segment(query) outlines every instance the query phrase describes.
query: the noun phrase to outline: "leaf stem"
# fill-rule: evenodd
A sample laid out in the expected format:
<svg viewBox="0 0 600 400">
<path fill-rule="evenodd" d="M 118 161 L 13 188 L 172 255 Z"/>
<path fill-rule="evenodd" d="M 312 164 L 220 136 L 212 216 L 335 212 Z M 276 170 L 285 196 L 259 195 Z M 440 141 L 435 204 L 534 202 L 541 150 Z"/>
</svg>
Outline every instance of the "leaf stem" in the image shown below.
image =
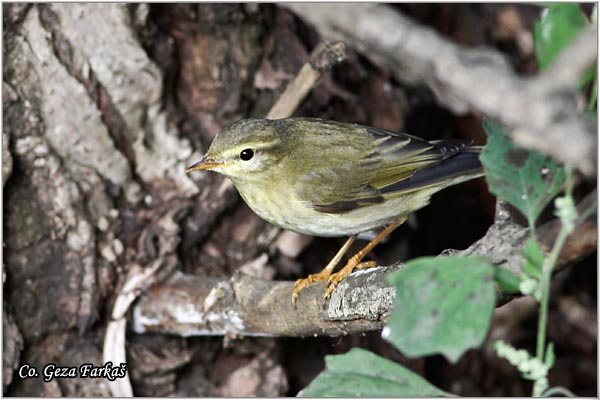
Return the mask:
<svg viewBox="0 0 600 400">
<path fill-rule="evenodd" d="M 548 310 L 550 286 L 552 272 L 557 263 L 561 251 L 571 231 L 563 221 L 557 238 L 549 255 L 544 261 L 542 268 L 540 308 L 540 315 L 538 323 L 538 328 L 536 352 L 536 357 L 540 362 L 544 363 L 544 351 L 545 347 Z M 571 167 L 565 167 L 566 185 L 565 197 L 572 198 L 573 184 L 573 176 Z M 541 393 L 536 393 L 535 386 L 534 387 L 533 397 L 541 396 Z"/>
<path fill-rule="evenodd" d="M 535 225 L 535 219 L 528 219 L 528 223 L 531 236 L 536 242 L 536 243 L 538 242 L 537 239 Z"/>
<path fill-rule="evenodd" d="M 587 108 L 588 111 L 592 111 L 596 109 L 597 97 L 598 93 L 597 92 L 598 88 L 597 87 L 597 81 L 598 79 L 597 74 L 595 74 L 592 86 L 589 100 Z"/>
<path fill-rule="evenodd" d="M 576 397 L 576 395 L 572 392 L 566 388 L 558 386 L 557 387 L 553 387 L 548 389 L 542 393 L 542 397 L 549 397 L 556 394 L 561 394 L 567 397 Z"/>
<path fill-rule="evenodd" d="M 544 357 L 544 348 L 546 333 L 546 327 L 548 311 L 549 295 L 550 282 L 552 271 L 557 262 L 561 250 L 568 236 L 568 231 L 562 227 L 551 252 L 548 258 L 544 260 L 542 271 L 541 291 L 540 317 L 538 327 L 537 345 L 536 358 L 537 358 L 543 361 Z"/>
</svg>

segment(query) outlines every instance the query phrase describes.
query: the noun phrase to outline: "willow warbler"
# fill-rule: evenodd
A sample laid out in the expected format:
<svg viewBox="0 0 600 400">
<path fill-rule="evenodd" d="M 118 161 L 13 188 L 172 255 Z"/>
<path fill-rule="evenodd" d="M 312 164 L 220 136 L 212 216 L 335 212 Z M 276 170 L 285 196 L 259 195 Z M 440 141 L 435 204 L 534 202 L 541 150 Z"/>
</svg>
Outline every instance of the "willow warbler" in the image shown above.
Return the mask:
<svg viewBox="0 0 600 400">
<path fill-rule="evenodd" d="M 365 255 L 404 221 L 409 214 L 427 205 L 432 195 L 444 188 L 483 175 L 482 166 L 478 158 L 481 148 L 459 140 L 426 141 L 414 136 L 371 127 L 311 118 L 291 118 L 276 120 L 251 118 L 241 120 L 226 127 L 217 135 L 202 159 L 185 171 L 213 170 L 229 177 L 248 206 L 263 219 L 284 229 L 316 236 L 351 236 L 338 253 L 322 271 L 297 281 L 291 297 L 295 303 L 300 291 L 313 282 L 328 280 L 325 300 L 329 297 L 336 286 L 355 269 L 373 267 L 375 262 L 361 262 Z M 332 272 L 359 233 L 385 227 L 377 237 L 351 258 L 338 273 Z"/>
</svg>

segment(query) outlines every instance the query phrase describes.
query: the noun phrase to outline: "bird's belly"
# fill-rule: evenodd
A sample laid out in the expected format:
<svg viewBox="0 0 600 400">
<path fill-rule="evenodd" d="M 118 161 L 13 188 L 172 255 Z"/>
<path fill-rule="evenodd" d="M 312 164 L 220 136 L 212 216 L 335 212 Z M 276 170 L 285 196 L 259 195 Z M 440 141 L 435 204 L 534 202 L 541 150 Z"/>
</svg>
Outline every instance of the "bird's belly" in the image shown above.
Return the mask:
<svg viewBox="0 0 600 400">
<path fill-rule="evenodd" d="M 388 200 L 382 203 L 362 207 L 343 213 L 327 213 L 316 211 L 308 204 L 294 199 L 290 196 L 276 190 L 270 191 L 268 196 L 261 196 L 257 198 L 252 191 L 246 191 L 238 189 L 242 197 L 249 207 L 259 216 L 267 221 L 284 229 L 309 235 L 330 237 L 351 235 L 379 228 L 398 221 L 412 212 L 427 205 L 431 196 L 436 190 L 422 190 L 414 193 Z"/>
</svg>

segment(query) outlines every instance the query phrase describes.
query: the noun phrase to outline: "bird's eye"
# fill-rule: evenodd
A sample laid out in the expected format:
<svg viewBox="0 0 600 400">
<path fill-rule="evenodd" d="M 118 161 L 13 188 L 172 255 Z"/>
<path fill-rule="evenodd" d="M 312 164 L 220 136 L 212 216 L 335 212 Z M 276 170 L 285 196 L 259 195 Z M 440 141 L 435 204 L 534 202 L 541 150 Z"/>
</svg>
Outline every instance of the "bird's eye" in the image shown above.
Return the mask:
<svg viewBox="0 0 600 400">
<path fill-rule="evenodd" d="M 248 161 L 252 159 L 254 155 L 254 151 L 252 149 L 248 148 L 243 150 L 240 153 L 240 159 L 246 161 Z"/>
</svg>

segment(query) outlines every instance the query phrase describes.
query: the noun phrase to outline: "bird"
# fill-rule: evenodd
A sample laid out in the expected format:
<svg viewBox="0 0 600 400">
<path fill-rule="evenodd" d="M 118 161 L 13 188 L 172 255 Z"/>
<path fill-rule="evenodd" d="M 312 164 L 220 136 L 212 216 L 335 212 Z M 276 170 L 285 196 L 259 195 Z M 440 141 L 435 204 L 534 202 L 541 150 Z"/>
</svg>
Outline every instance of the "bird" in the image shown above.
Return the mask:
<svg viewBox="0 0 600 400">
<path fill-rule="evenodd" d="M 320 237 L 349 237 L 330 262 L 319 272 L 296 281 L 292 293 L 292 300 L 295 305 L 301 291 L 314 282 L 328 281 L 323 300 L 329 299 L 336 286 L 355 270 L 377 266 L 375 262 L 362 260 L 372 249 L 404 222 L 410 214 L 428 205 L 433 194 L 449 186 L 482 176 L 484 172 L 479 158 L 482 148 L 464 140 L 440 140 L 428 141 L 408 134 L 358 124 L 303 117 L 279 119 L 246 118 L 230 124 L 217 134 L 201 160 L 187 168 L 186 172 L 209 170 L 217 172 L 230 178 L 244 201 L 259 217 L 281 228 L 295 232 Z M 334 270 L 359 234 L 382 229 L 370 242 L 350 258 L 338 272 Z"/>
</svg>

